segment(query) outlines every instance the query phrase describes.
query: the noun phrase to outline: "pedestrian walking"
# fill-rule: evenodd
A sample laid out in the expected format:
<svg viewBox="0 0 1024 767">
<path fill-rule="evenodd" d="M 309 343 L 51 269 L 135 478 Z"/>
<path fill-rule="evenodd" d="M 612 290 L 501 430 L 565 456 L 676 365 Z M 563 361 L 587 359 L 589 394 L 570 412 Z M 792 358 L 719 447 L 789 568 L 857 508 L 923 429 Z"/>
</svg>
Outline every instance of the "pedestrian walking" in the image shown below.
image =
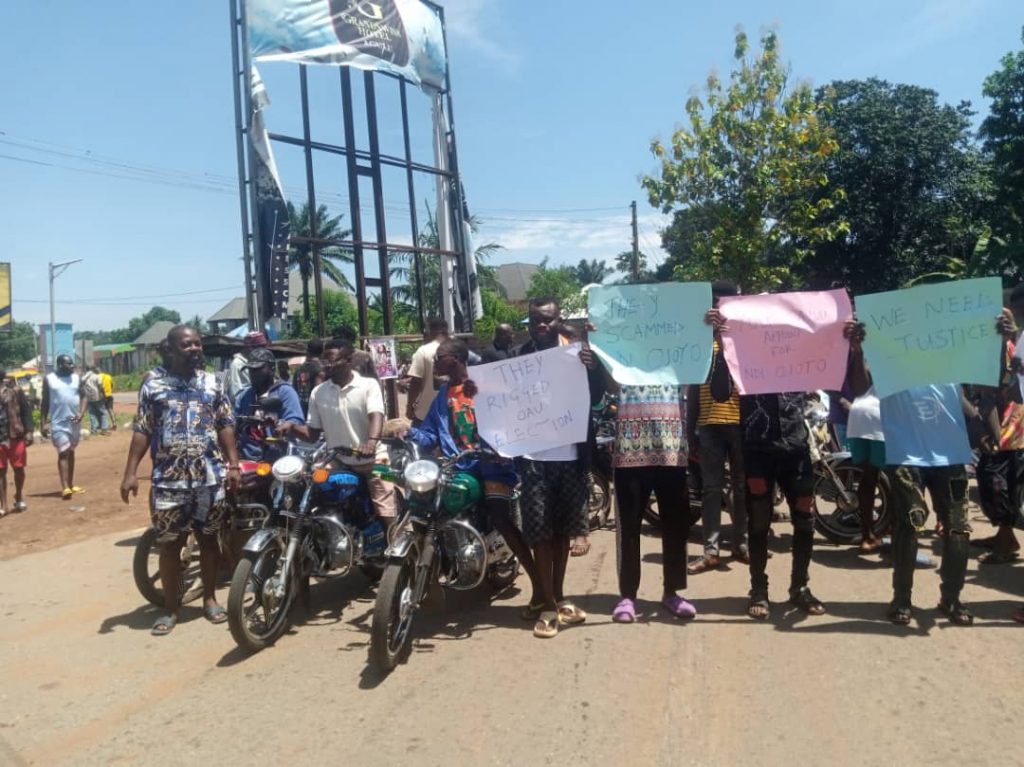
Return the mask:
<svg viewBox="0 0 1024 767">
<path fill-rule="evenodd" d="M 40 420 L 40 430 L 44 437 L 49 436 L 58 454 L 58 473 L 62 488 L 61 495 L 62 500 L 68 500 L 74 495 L 85 490 L 74 484 L 75 462 L 75 451 L 80 441 L 80 426 L 87 407 L 86 395 L 79 375 L 74 372 L 74 363 L 70 355 L 57 355 L 54 371 L 45 376 L 43 386 Z"/>
<path fill-rule="evenodd" d="M 34 422 L 32 408 L 27 396 L 12 378 L 8 380 L 5 369 L 0 369 L 0 517 L 5 516 L 9 511 L 22 512 L 27 509 L 27 504 L 24 500 L 23 491 L 26 477 L 27 447 L 33 443 Z M 13 507 L 8 507 L 7 476 L 7 468 L 9 464 L 13 470 L 15 490 Z"/>
</svg>

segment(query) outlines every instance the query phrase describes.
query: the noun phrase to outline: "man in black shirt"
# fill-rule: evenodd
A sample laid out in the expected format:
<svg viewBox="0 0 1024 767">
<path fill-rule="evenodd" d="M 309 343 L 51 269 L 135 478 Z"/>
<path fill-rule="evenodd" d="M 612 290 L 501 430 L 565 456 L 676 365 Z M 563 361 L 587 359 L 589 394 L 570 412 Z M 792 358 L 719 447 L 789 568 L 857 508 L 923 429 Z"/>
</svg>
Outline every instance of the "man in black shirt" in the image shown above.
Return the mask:
<svg viewBox="0 0 1024 767">
<path fill-rule="evenodd" d="M 495 329 L 493 341 L 481 353 L 482 363 L 488 363 L 508 359 L 511 353 L 511 345 L 514 338 L 514 330 L 511 325 L 502 323 L 498 325 Z"/>
</svg>

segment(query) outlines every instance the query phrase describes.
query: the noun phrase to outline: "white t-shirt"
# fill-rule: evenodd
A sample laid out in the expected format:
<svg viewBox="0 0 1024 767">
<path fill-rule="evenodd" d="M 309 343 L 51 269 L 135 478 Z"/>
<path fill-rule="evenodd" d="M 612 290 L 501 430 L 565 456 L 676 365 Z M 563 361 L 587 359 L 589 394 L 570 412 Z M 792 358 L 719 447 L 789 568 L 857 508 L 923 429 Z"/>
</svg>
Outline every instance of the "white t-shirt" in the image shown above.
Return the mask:
<svg viewBox="0 0 1024 767">
<path fill-rule="evenodd" d="M 847 438 L 858 438 L 876 441 L 885 441 L 880 412 L 880 401 L 874 386 L 870 386 L 867 392 L 854 400 L 848 415 L 847 428 Z"/>
<path fill-rule="evenodd" d="M 329 381 L 321 383 L 312 390 L 309 401 L 308 426 L 323 431 L 328 448 L 342 447 L 357 448 L 369 439 L 370 413 L 385 413 L 381 387 L 376 380 L 360 376 L 353 371 L 351 381 L 343 387 Z M 352 465 L 371 463 L 372 459 L 364 459 L 347 456 L 338 456 L 341 462 Z M 377 449 L 378 457 L 386 456 L 386 446 L 378 444 Z"/>
<path fill-rule="evenodd" d="M 414 407 L 415 416 L 421 420 L 425 419 L 438 390 L 435 385 L 433 372 L 434 360 L 440 341 L 434 340 L 418 348 L 413 355 L 408 373 L 409 376 L 418 378 L 423 381 L 423 388 Z"/>
</svg>

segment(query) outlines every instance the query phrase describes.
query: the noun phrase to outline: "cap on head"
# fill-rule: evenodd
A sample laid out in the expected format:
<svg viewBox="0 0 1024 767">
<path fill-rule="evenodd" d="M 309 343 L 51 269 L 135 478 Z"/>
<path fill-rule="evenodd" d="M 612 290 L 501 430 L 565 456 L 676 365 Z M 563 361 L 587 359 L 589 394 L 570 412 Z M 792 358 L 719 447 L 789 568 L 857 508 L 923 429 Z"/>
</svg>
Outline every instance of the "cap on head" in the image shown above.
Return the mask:
<svg viewBox="0 0 1024 767">
<path fill-rule="evenodd" d="M 268 346 L 268 340 L 266 334 L 260 331 L 255 331 L 246 334 L 243 340 L 244 344 L 247 348 L 258 348 Z"/>
<path fill-rule="evenodd" d="M 275 357 L 272 351 L 267 348 L 258 348 L 250 349 L 246 356 L 247 360 L 244 367 L 249 368 L 259 368 L 268 365 L 275 366 Z"/>
</svg>

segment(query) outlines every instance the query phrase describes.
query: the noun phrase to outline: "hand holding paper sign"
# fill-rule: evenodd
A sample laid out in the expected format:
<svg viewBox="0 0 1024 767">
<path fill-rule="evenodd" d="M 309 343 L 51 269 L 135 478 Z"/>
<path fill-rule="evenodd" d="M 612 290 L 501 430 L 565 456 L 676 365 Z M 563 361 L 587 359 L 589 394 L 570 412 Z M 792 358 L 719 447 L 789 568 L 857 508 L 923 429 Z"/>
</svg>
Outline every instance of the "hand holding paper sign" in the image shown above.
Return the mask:
<svg viewBox="0 0 1024 767">
<path fill-rule="evenodd" d="M 844 380 L 850 341 L 844 336 L 846 323 L 852 319 L 852 308 L 845 290 L 726 297 L 719 299 L 719 311 L 728 328 L 722 332 L 723 351 L 732 376 L 741 394 L 760 394 L 809 391 L 817 389 L 840 389 Z"/>
</svg>

